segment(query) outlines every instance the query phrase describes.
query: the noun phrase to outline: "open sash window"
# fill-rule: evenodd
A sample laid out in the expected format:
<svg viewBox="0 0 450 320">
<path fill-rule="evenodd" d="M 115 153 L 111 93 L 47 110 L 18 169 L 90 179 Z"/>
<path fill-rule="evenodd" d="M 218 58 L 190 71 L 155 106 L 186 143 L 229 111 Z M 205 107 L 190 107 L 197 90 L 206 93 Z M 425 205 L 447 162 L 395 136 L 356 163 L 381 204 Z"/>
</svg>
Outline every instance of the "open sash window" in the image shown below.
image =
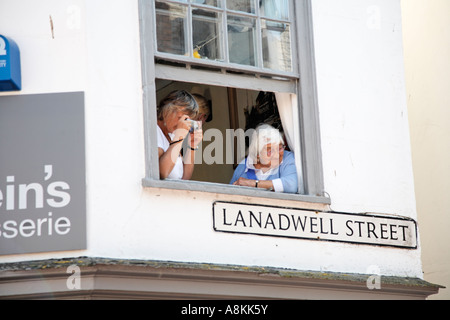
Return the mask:
<svg viewBox="0 0 450 320">
<path fill-rule="evenodd" d="M 230 186 L 229 182 L 234 169 L 246 153 L 239 141 L 229 135 L 239 129 L 245 131 L 249 121 L 275 123 L 283 132 L 288 150 L 294 152 L 299 182 L 298 194 L 305 199 L 329 202 L 324 198 L 317 99 L 316 95 L 310 0 L 295 1 L 287 0 L 192 0 L 174 1 L 140 0 L 141 28 L 146 135 L 147 171 L 143 186 L 195 190 L 219 193 L 275 197 L 272 193 Z M 189 181 L 168 181 L 159 179 L 156 133 L 156 107 L 165 94 L 173 90 L 182 90 L 203 95 L 212 103 L 212 120 L 204 125 L 204 140 L 196 158 L 196 165 L 193 178 Z M 270 107 L 259 120 L 248 115 L 259 107 L 261 97 L 270 101 Z M 221 133 L 222 155 L 214 133 Z M 296 196 L 277 195 L 277 197 L 291 199 Z"/>
</svg>

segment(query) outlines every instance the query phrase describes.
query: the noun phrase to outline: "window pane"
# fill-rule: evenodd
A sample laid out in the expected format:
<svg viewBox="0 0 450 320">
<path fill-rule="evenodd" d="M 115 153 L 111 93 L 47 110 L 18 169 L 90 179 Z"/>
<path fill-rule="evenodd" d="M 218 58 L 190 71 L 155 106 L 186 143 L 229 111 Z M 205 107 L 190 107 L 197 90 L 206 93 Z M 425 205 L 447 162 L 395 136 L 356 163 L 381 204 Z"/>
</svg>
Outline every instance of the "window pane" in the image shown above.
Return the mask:
<svg viewBox="0 0 450 320">
<path fill-rule="evenodd" d="M 264 67 L 270 69 L 290 72 L 292 69 L 292 60 L 290 34 L 290 24 L 278 23 L 262 20 L 262 31 L 263 51 Z"/>
<path fill-rule="evenodd" d="M 269 18 L 281 20 L 289 20 L 289 0 L 260 0 L 260 5 L 261 15 Z"/>
<path fill-rule="evenodd" d="M 206 58 L 214 60 L 223 60 L 222 41 L 222 36 L 223 32 L 221 32 L 222 27 L 221 20 L 222 15 L 211 11 L 201 10 L 193 10 L 193 36 L 194 58 Z"/>
<path fill-rule="evenodd" d="M 156 1 L 156 18 L 157 40 L 157 51 L 162 52 L 183 55 L 187 54 L 187 45 L 188 45 L 186 37 L 187 33 L 187 10 L 185 6 Z"/>
<path fill-rule="evenodd" d="M 222 0 L 192 0 L 192 3 L 206 5 L 217 7 L 222 7 Z"/>
<path fill-rule="evenodd" d="M 256 44 L 255 27 L 256 23 L 255 19 L 233 16 L 228 16 L 228 32 L 229 54 L 229 58 L 231 63 L 243 64 L 244 65 L 256 66 Z"/>
<path fill-rule="evenodd" d="M 227 9 L 231 10 L 240 11 L 248 13 L 255 13 L 255 11 L 254 0 L 226 0 L 227 5 Z"/>
</svg>

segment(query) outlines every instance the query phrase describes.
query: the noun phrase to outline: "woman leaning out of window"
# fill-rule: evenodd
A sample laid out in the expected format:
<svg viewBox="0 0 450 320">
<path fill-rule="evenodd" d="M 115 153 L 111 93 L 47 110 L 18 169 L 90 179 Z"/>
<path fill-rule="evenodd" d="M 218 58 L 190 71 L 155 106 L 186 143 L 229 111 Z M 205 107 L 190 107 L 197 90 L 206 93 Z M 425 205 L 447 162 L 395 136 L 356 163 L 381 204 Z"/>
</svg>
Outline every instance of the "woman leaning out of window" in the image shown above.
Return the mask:
<svg viewBox="0 0 450 320">
<path fill-rule="evenodd" d="M 277 192 L 293 193 L 297 193 L 298 189 L 298 180 L 295 162 L 294 154 L 286 150 L 283 138 L 279 131 L 269 125 L 264 124 L 257 127 L 251 139 L 248 156 L 237 167 L 231 180 L 230 184 L 269 190 Z"/>
<path fill-rule="evenodd" d="M 194 97 L 189 93 L 183 90 L 172 92 L 165 98 L 161 102 L 158 109 L 158 148 L 160 179 L 180 179 L 187 180 L 191 179 L 194 169 L 194 157 L 195 151 L 203 138 L 203 133 L 201 127 L 201 122 L 192 121 L 198 114 L 200 109 Z M 184 156 L 181 156 L 181 150 L 186 139 L 186 147 L 184 151 Z"/>
</svg>

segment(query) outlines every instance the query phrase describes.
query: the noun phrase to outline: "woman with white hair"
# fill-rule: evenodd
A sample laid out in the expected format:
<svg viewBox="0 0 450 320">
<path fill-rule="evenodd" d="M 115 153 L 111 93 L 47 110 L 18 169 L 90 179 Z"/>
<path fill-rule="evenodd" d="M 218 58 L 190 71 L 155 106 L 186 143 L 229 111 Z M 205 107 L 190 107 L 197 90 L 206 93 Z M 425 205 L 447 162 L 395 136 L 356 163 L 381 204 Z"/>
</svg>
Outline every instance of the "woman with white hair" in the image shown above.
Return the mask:
<svg viewBox="0 0 450 320">
<path fill-rule="evenodd" d="M 294 155 L 293 153 L 285 150 L 284 140 L 281 134 L 278 130 L 267 124 L 264 124 L 257 127 L 252 136 L 248 156 L 238 165 L 230 182 L 232 185 L 251 187 L 279 192 L 290 193 L 297 193 L 298 189 L 298 179 Z"/>
</svg>

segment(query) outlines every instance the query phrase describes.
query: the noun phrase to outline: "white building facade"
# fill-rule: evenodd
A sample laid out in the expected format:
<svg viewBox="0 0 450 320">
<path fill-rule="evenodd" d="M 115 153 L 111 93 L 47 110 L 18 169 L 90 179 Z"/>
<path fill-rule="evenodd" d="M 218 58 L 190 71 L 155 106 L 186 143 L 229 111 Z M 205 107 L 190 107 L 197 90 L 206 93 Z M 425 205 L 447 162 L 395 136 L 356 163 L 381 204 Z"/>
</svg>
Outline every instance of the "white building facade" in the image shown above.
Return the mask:
<svg viewBox="0 0 450 320">
<path fill-rule="evenodd" d="M 4 126 L 5 134 L 17 128 L 31 128 L 26 137 L 15 143 L 0 140 L 3 149 L 22 158 L 0 162 L 0 211 L 3 216 L 0 229 L 0 298 L 257 298 L 312 299 L 423 299 L 438 292 L 439 286 L 423 281 L 421 260 L 420 229 L 417 222 L 404 78 L 400 0 L 284 1 L 278 8 L 272 1 L 142 1 L 22 0 L 0 3 L 0 34 L 14 40 L 20 48 L 22 90 L 0 92 L 0 116 L 20 122 L 20 126 Z M 275 92 L 280 117 L 296 157 L 299 185 L 298 194 L 278 193 L 228 185 L 235 163 L 227 163 L 227 152 L 216 158 L 219 148 L 212 152 L 219 135 L 227 142 L 226 130 L 245 127 L 244 107 L 255 105 L 259 92 Z M 212 101 L 213 120 L 206 124 L 205 136 L 192 181 L 159 180 L 156 140 L 156 106 L 162 96 L 175 88 L 200 93 Z M 55 138 L 50 146 L 29 140 L 45 125 L 42 136 Z M 70 286 L 67 279 L 78 272 L 79 285 Z M 28 144 L 38 147 L 21 151 L 13 146 Z"/>
</svg>

